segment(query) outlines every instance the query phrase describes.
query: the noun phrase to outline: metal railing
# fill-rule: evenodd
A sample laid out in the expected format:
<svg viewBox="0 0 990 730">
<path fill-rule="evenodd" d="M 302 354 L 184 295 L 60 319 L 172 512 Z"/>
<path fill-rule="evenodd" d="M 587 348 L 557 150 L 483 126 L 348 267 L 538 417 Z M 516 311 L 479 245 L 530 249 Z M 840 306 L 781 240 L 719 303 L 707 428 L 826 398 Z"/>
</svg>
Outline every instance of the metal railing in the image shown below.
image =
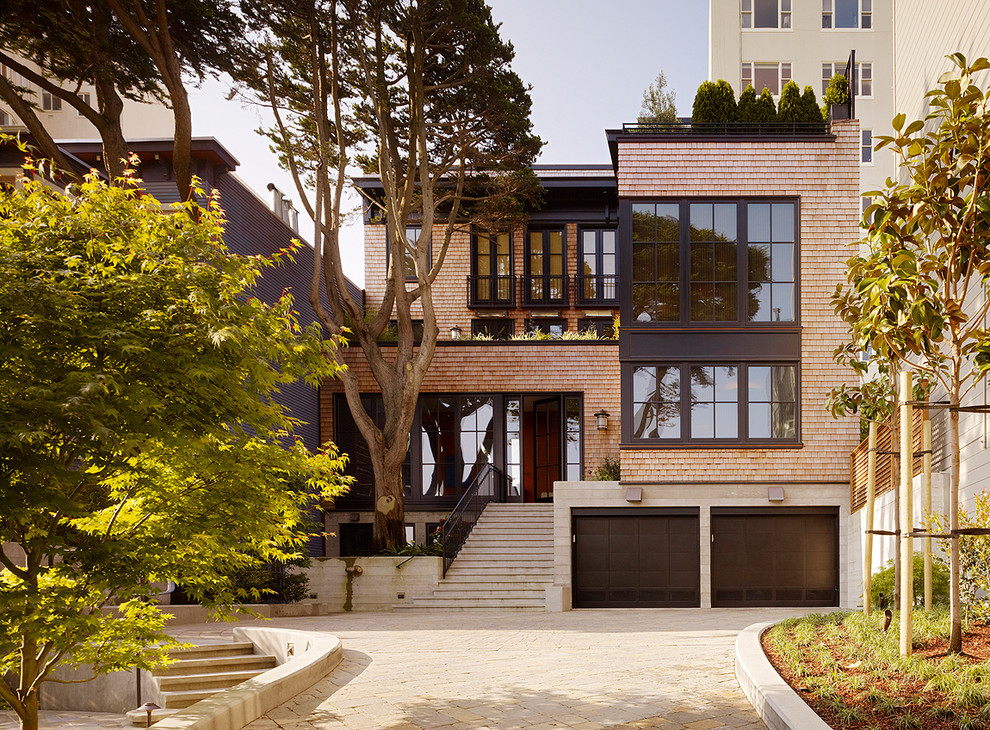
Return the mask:
<svg viewBox="0 0 990 730">
<path fill-rule="evenodd" d="M 618 296 L 618 279 L 617 275 L 595 274 L 580 274 L 575 277 L 575 289 L 577 293 L 577 301 L 581 304 L 613 304 L 617 302 Z"/>
<path fill-rule="evenodd" d="M 698 123 L 687 122 L 683 123 L 623 123 L 623 132 L 641 134 L 700 135 L 732 136 L 737 135 L 764 135 L 768 136 L 793 135 L 822 135 L 827 133 L 827 125 L 823 123 L 791 122 L 758 123 L 740 122 L 718 123 Z"/>
<path fill-rule="evenodd" d="M 491 464 L 486 464 L 467 488 L 443 525 L 441 533 L 443 556 L 443 576 L 445 577 L 448 570 L 486 506 L 492 502 L 505 502 L 507 497 L 507 476 Z"/>
<path fill-rule="evenodd" d="M 516 277 L 512 275 L 476 275 L 467 277 L 468 301 L 468 307 L 490 307 L 511 308 L 515 306 Z"/>
<path fill-rule="evenodd" d="M 522 281 L 524 306 L 568 306 L 568 277 L 560 274 L 556 275 L 525 275 Z"/>
</svg>

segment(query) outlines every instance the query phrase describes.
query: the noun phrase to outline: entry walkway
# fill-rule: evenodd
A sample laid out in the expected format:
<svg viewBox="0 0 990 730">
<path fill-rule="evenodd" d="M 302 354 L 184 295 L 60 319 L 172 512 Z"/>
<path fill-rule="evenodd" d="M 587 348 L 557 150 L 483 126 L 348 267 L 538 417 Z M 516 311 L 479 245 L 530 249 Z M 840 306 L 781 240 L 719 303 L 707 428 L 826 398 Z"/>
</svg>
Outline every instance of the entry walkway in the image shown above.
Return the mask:
<svg viewBox="0 0 990 730">
<path fill-rule="evenodd" d="M 246 727 L 250 730 L 348 728 L 356 730 L 417 730 L 421 728 L 533 728 L 661 728 L 665 730 L 766 729 L 735 682 L 733 667 L 734 640 L 739 630 L 753 623 L 795 615 L 795 609 L 616 609 L 545 613 L 358 613 L 249 623 L 333 633 L 343 641 L 344 659 L 334 672 L 303 693 Z M 230 638 L 231 625 L 177 626 L 175 634 L 196 643 Z"/>
</svg>

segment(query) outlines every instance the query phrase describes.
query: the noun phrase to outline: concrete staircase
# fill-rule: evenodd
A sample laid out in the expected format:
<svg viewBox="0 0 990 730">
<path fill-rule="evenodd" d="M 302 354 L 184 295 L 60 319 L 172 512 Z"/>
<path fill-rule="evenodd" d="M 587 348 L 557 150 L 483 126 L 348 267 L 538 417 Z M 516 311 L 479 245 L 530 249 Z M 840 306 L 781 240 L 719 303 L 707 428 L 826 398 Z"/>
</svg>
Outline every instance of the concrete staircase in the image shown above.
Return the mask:
<svg viewBox="0 0 990 730">
<path fill-rule="evenodd" d="M 553 504 L 492 504 L 486 507 L 444 579 L 430 597 L 418 597 L 394 608 L 409 611 L 469 611 L 473 610 L 546 611 L 545 591 L 553 582 Z"/>
<path fill-rule="evenodd" d="M 152 673 L 159 686 L 161 710 L 154 711 L 152 718 L 153 722 L 256 676 L 276 666 L 275 656 L 255 655 L 252 642 L 231 642 L 216 644 L 206 644 L 191 648 L 171 650 L 170 655 L 176 661 Z M 133 725 L 144 727 L 147 721 L 147 714 L 132 712 L 128 713 Z"/>
</svg>

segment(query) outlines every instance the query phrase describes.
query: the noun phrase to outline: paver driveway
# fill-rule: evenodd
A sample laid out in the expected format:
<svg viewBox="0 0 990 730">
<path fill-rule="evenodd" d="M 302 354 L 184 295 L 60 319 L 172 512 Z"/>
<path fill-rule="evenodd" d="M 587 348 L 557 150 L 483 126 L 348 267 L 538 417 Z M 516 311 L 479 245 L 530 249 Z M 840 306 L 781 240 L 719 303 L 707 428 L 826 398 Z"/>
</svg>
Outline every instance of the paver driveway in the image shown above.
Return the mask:
<svg viewBox="0 0 990 730">
<path fill-rule="evenodd" d="M 297 628 L 328 631 L 342 638 L 345 659 L 332 674 L 307 691 L 248 726 L 249 730 L 331 728 L 554 728 L 661 727 L 667 729 L 766 728 L 737 686 L 733 669 L 733 644 L 739 630 L 753 623 L 794 614 L 794 609 L 620 609 L 575 611 L 561 614 L 537 613 L 353 614 L 279 621 Z"/>
</svg>

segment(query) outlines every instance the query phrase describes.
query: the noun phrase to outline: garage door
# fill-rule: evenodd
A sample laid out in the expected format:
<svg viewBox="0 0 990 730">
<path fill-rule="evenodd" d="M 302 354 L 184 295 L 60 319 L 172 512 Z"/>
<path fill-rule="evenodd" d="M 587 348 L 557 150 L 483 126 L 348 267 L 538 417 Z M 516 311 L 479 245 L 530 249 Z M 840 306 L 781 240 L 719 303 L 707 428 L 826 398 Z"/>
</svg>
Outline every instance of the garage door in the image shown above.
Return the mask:
<svg viewBox="0 0 990 730">
<path fill-rule="evenodd" d="M 699 519 L 697 509 L 669 510 L 644 510 L 632 509 L 592 510 L 574 510 L 573 517 L 573 597 L 575 607 L 695 607 L 700 605 Z"/>
<path fill-rule="evenodd" d="M 782 508 L 773 510 L 713 508 L 711 516 L 712 534 L 712 605 L 721 607 L 754 606 L 838 606 L 838 508 Z"/>
</svg>

